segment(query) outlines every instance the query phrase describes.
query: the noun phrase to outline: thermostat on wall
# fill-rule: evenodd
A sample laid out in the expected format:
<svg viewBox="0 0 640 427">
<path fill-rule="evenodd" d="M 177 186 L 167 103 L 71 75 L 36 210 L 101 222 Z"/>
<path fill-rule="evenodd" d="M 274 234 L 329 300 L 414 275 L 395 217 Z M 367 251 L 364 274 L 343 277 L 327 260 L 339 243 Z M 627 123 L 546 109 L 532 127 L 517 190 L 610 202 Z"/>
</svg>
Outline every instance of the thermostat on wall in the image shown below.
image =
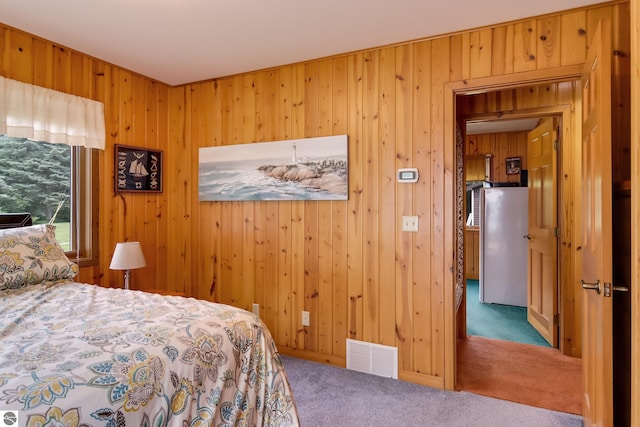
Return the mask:
<svg viewBox="0 0 640 427">
<path fill-rule="evenodd" d="M 398 182 L 403 183 L 414 183 L 418 181 L 419 175 L 417 168 L 398 168 L 397 178 Z"/>
</svg>

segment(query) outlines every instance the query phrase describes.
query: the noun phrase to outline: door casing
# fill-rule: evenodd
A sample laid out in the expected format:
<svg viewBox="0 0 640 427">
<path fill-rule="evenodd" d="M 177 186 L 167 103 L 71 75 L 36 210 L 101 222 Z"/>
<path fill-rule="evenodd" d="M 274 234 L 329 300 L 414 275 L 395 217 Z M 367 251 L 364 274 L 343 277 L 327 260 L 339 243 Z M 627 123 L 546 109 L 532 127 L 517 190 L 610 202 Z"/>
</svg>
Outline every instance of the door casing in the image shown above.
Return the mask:
<svg viewBox="0 0 640 427">
<path fill-rule="evenodd" d="M 548 83 L 572 81 L 579 81 L 582 69 L 581 65 L 572 65 L 555 69 L 537 71 L 494 77 L 473 79 L 447 83 L 444 86 L 445 105 L 444 114 L 444 146 L 451 150 L 450 158 L 457 159 L 455 177 L 465 176 L 458 170 L 463 167 L 456 136 L 456 122 L 457 118 L 456 99 L 457 95 L 468 95 L 504 89 L 532 86 Z M 456 346 L 457 334 L 462 329 L 457 320 L 457 315 L 455 294 L 457 285 L 456 280 L 451 280 L 452 288 L 446 290 L 445 299 L 445 389 L 454 389 L 456 380 Z M 562 115 L 562 139 L 567 142 L 561 146 L 561 154 L 572 149 L 571 121 L 570 116 L 573 105 L 559 105 L 557 106 L 520 110 L 502 114 L 501 117 L 517 118 L 536 115 L 541 116 Z M 453 257 L 451 264 L 457 266 L 462 271 L 452 271 L 453 277 L 464 277 L 464 263 L 456 262 L 464 256 L 460 252 L 462 244 L 455 244 L 456 252 Z M 463 206 L 454 206 L 451 212 L 453 216 L 452 221 L 457 229 L 463 225 L 456 221 Z M 448 189 L 452 194 L 451 200 L 459 200 L 455 197 L 459 183 L 454 179 L 452 188 Z M 559 235 L 566 231 L 572 236 L 576 230 L 563 230 L 564 224 L 559 220 Z M 561 342 L 560 351 L 567 352 L 565 347 Z M 564 322 L 560 320 L 561 335 Z M 560 182 L 559 191 L 564 191 Z M 561 263 L 558 271 L 563 268 Z M 558 257 L 562 259 L 562 254 Z"/>
</svg>

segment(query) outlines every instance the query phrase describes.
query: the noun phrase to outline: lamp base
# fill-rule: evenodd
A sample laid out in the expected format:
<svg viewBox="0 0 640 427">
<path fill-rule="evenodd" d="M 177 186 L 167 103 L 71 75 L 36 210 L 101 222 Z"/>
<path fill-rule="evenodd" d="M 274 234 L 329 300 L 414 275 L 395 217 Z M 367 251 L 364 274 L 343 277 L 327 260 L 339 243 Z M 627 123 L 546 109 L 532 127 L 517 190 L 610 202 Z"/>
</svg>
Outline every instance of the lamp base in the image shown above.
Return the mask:
<svg viewBox="0 0 640 427">
<path fill-rule="evenodd" d="M 129 289 L 129 281 L 131 274 L 129 269 L 126 269 L 124 273 L 124 289 Z"/>
</svg>

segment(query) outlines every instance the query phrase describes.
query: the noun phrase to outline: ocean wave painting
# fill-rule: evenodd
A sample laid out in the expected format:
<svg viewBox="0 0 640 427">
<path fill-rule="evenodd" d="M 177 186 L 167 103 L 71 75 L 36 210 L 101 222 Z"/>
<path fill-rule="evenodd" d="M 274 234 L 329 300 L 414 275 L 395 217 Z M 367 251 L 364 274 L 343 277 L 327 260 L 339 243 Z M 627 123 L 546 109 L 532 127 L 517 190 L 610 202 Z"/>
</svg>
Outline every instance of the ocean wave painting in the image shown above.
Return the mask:
<svg viewBox="0 0 640 427">
<path fill-rule="evenodd" d="M 347 135 L 258 143 L 199 148 L 199 201 L 279 200 L 348 200 L 348 156 Z"/>
</svg>

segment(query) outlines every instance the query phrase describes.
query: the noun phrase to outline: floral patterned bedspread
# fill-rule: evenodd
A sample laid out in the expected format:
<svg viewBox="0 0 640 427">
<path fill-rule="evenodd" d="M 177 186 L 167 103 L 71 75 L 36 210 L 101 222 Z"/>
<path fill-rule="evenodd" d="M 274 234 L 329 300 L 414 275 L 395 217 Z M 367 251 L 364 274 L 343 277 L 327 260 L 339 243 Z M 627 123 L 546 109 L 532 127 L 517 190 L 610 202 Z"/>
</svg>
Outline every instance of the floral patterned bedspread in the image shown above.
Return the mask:
<svg viewBox="0 0 640 427">
<path fill-rule="evenodd" d="M 229 306 L 188 298 L 163 296 L 136 291 L 106 288 L 67 281 L 53 285 L 36 285 L 0 292 L 0 410 L 17 410 L 20 426 L 175 426 L 298 426 L 299 421 L 291 390 L 276 347 L 265 325 L 252 313 Z"/>
</svg>

